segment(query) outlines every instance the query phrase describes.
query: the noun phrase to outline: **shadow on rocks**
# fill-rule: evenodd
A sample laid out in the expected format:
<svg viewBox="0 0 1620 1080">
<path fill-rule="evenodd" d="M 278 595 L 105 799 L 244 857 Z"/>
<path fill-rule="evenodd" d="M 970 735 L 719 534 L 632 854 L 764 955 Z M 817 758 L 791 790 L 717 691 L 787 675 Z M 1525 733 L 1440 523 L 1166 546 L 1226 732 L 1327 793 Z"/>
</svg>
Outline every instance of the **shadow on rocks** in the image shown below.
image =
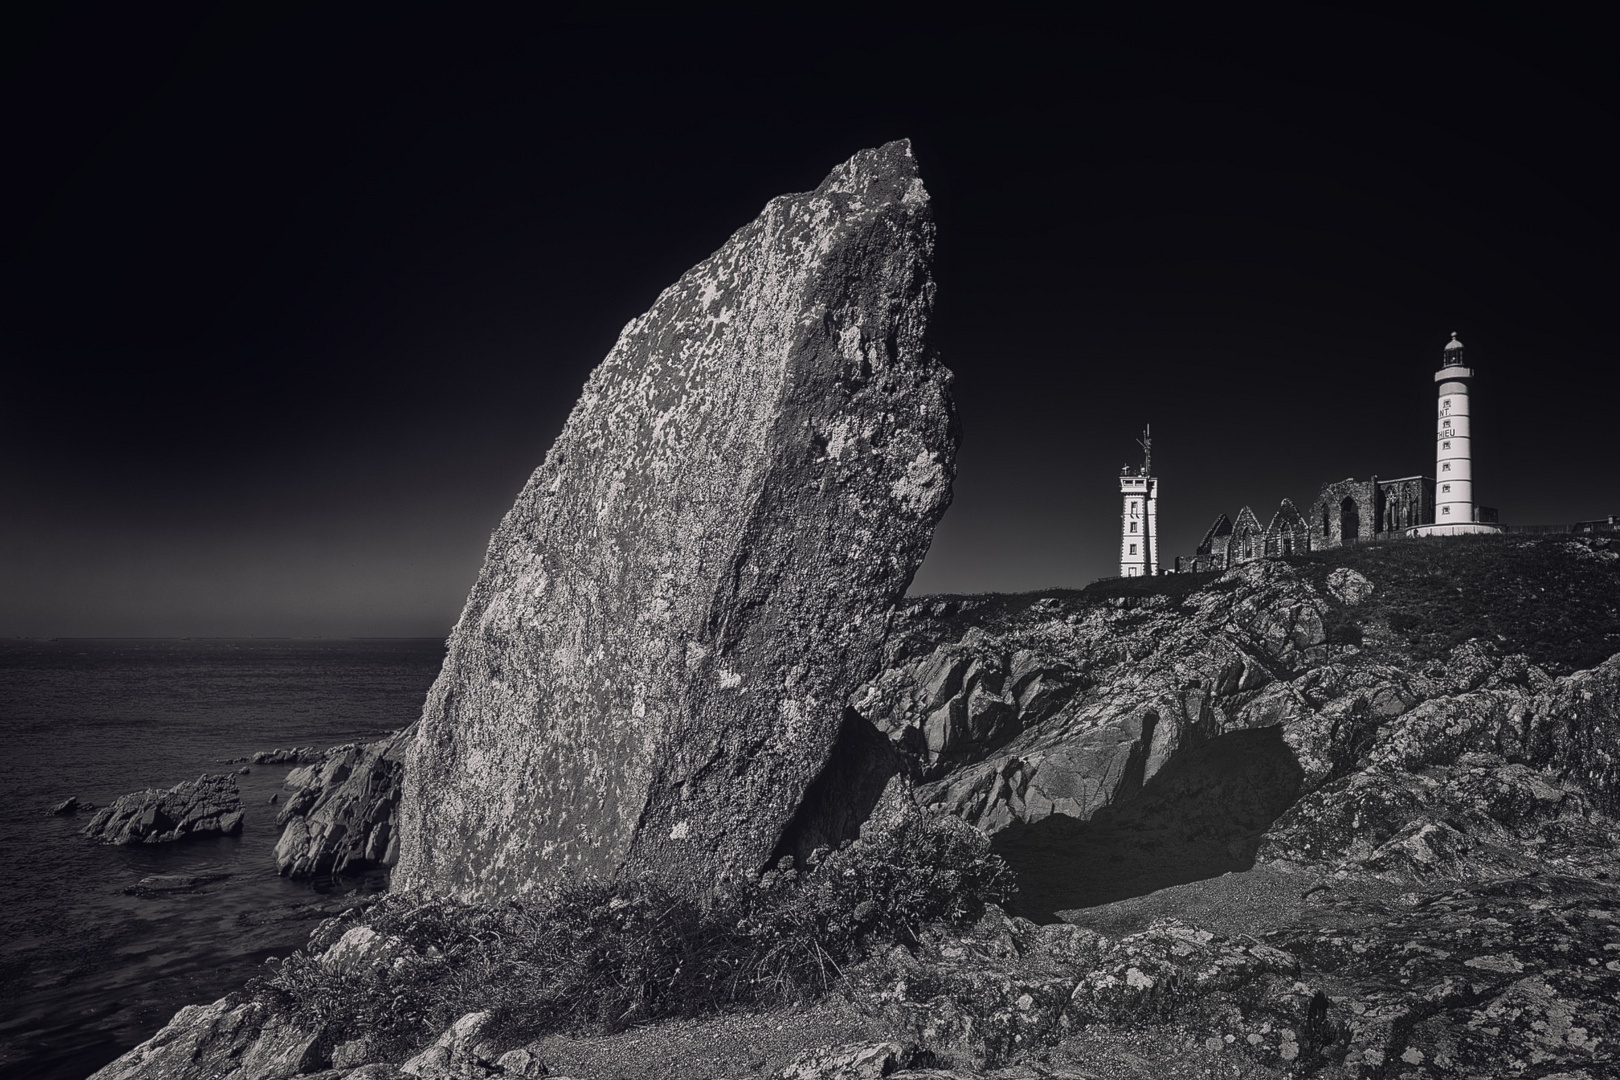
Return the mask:
<svg viewBox="0 0 1620 1080">
<path fill-rule="evenodd" d="M 1089 822 L 1058 814 L 1032 824 L 1017 824 L 995 835 L 992 849 L 1014 869 L 1019 885 L 1015 913 L 1038 922 L 1056 922 L 1058 912 L 1104 904 L 1252 867 L 1263 833 L 1298 797 L 1304 772 L 1277 727 L 1231 732 L 1181 754 L 1128 799 L 1098 811 Z"/>
</svg>

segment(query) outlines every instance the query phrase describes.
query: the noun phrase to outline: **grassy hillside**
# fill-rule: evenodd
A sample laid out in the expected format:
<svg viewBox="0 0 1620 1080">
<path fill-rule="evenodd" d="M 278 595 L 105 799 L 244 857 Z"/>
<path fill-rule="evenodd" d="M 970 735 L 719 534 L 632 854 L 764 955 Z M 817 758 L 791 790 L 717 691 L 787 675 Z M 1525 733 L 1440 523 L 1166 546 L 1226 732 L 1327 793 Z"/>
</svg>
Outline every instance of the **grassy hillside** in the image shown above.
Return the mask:
<svg viewBox="0 0 1620 1080">
<path fill-rule="evenodd" d="M 1506 653 L 1522 653 L 1555 675 L 1589 667 L 1620 651 L 1620 543 L 1603 539 L 1582 541 L 1566 537 L 1477 536 L 1390 541 L 1296 557 L 1287 560 L 1321 587 L 1338 566 L 1353 569 L 1375 583 L 1375 593 L 1361 605 L 1335 612 L 1334 635 L 1360 643 L 1368 652 L 1386 652 L 1421 662 L 1443 657 L 1452 647 L 1473 637 L 1493 641 Z"/>
</svg>

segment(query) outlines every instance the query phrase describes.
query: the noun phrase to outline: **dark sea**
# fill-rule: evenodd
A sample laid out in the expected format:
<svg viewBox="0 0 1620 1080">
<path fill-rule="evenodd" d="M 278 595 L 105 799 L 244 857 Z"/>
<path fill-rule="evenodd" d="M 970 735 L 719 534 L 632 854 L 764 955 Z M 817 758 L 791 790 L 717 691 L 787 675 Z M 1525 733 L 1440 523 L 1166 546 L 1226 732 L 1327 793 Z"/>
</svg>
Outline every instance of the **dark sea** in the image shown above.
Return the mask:
<svg viewBox="0 0 1620 1080">
<path fill-rule="evenodd" d="M 0 971 L 0 1076 L 78 1080 L 153 1034 L 182 1006 L 213 1001 L 255 975 L 266 958 L 285 956 L 302 944 L 319 920 L 342 906 L 348 893 L 383 888 L 381 875 L 298 883 L 278 876 L 273 863 L 276 806 L 270 805 L 291 766 L 255 766 L 238 780 L 247 817 L 241 836 L 122 847 L 99 845 L 77 835 L 89 816 L 53 817 L 49 809 L 71 795 L 105 806 L 122 794 L 240 768 L 223 762 L 267 749 L 373 740 L 414 721 L 441 663 L 444 645 L 437 639 L 309 640 L 80 640 L 0 641 Z M 219 875 L 219 879 L 192 892 L 141 898 L 123 890 L 151 874 Z"/>
</svg>

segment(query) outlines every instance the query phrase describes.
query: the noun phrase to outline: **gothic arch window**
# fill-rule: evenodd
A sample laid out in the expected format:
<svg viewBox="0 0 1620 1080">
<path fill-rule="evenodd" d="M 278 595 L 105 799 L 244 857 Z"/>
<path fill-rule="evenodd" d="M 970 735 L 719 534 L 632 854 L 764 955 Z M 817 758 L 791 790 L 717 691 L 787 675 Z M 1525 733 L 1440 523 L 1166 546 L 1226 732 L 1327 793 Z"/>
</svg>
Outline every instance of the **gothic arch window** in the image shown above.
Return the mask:
<svg viewBox="0 0 1620 1080">
<path fill-rule="evenodd" d="M 1360 518 L 1359 509 L 1354 499 L 1347 496 L 1340 503 L 1340 520 L 1341 542 L 1349 543 L 1359 538 Z"/>
</svg>

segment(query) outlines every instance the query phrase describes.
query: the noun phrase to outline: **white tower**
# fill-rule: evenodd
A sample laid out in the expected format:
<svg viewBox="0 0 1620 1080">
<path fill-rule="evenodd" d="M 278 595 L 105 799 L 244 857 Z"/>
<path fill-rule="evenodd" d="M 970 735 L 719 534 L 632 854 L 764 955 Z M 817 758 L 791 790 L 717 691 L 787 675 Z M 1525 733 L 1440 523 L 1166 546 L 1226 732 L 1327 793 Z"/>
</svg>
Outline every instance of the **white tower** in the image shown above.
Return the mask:
<svg viewBox="0 0 1620 1080">
<path fill-rule="evenodd" d="M 1151 435 L 1149 426 L 1139 442 L 1144 451 L 1144 465 L 1138 473 L 1127 466 L 1121 470 L 1120 489 L 1122 500 L 1122 528 L 1120 558 L 1120 577 L 1154 576 L 1158 573 L 1156 516 L 1157 480 L 1151 474 Z"/>
<path fill-rule="evenodd" d="M 1437 424 L 1434 524 L 1415 527 L 1409 531 L 1421 536 L 1500 532 L 1498 525 L 1476 523 L 1471 465 L 1470 383 L 1475 373 L 1464 361 L 1464 347 L 1454 332 L 1444 350 L 1441 367 L 1435 377 L 1438 388 L 1438 420 Z"/>
</svg>

